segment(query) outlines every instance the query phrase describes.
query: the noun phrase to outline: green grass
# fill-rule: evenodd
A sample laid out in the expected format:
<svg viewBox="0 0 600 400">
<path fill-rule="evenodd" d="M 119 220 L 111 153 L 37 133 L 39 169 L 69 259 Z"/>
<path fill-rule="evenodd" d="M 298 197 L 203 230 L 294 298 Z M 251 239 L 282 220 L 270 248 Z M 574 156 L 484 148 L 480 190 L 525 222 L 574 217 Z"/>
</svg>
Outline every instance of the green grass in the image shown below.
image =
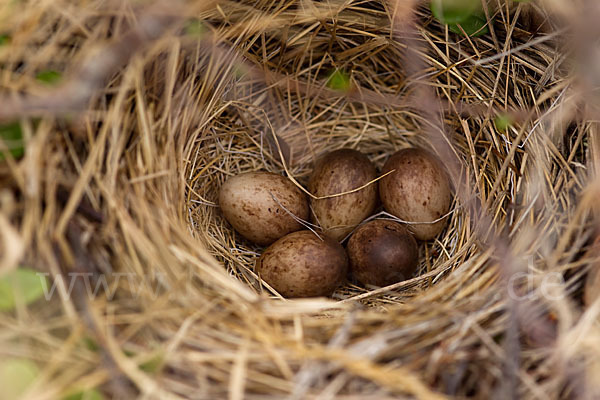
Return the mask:
<svg viewBox="0 0 600 400">
<path fill-rule="evenodd" d="M 23 135 L 20 122 L 14 122 L 8 124 L 0 125 L 0 139 L 8 149 L 8 151 L 15 159 L 21 158 L 24 154 L 24 146 Z M 0 151 L 0 161 L 3 161 L 5 159 L 5 155 Z"/>
<path fill-rule="evenodd" d="M 336 90 L 348 91 L 350 89 L 351 85 L 349 74 L 343 70 L 336 69 L 330 73 L 328 79 L 327 83 L 327 87 Z"/>
<path fill-rule="evenodd" d="M 478 36 L 483 35 L 489 32 L 487 25 L 487 21 L 480 2 L 475 0 L 432 0 L 430 6 L 433 16 L 442 23 L 448 25 L 450 31 L 459 34 L 465 33 L 469 36 Z"/>
<path fill-rule="evenodd" d="M 61 73 L 54 70 L 47 70 L 39 72 L 36 76 L 36 80 L 37 80 L 42 83 L 49 85 L 53 85 L 59 83 L 62 78 L 62 77 Z"/>
<path fill-rule="evenodd" d="M 37 271 L 26 268 L 19 268 L 0 277 L 0 311 L 10 311 L 14 309 L 17 303 L 17 299 L 21 299 L 26 305 L 34 302 L 42 297 L 48 289 L 48 282 L 46 276 L 39 275 Z"/>
</svg>

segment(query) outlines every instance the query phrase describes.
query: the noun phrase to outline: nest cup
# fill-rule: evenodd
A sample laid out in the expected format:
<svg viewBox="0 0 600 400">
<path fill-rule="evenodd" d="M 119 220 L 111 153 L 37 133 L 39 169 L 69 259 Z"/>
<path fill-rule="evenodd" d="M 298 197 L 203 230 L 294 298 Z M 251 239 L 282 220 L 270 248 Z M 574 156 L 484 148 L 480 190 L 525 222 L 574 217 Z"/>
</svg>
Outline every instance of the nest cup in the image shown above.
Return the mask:
<svg viewBox="0 0 600 400">
<path fill-rule="evenodd" d="M 432 149 L 421 127 L 425 121 L 407 106 L 397 107 L 384 105 L 388 98 L 408 96 L 408 82 L 403 73 L 401 48 L 390 40 L 389 20 L 383 10 L 374 3 L 361 7 L 344 9 L 338 14 L 334 12 L 337 29 L 357 31 L 350 37 L 334 41 L 329 31 L 316 27 L 307 31 L 308 23 L 293 24 L 285 34 L 278 30 L 267 30 L 267 36 L 256 43 L 256 33 L 235 38 L 241 56 L 231 56 L 233 74 L 242 69 L 224 89 L 225 97 L 231 100 L 222 107 L 196 141 L 191 152 L 193 156 L 186 175 L 190 177 L 188 199 L 191 226 L 205 242 L 208 248 L 232 275 L 260 291 L 262 285 L 254 270 L 255 261 L 262 249 L 243 239 L 223 218 L 217 206 L 220 187 L 228 177 L 251 171 L 269 171 L 289 176 L 299 184 L 306 187 L 316 159 L 331 151 L 342 148 L 354 148 L 366 154 L 379 170 L 391 154 L 400 149 L 414 146 Z M 436 240 L 422 244 L 420 275 L 431 271 L 448 260 L 448 254 L 455 254 L 462 244 L 456 237 L 462 221 L 460 207 L 457 203 L 450 214 L 448 227 Z M 337 71 L 348 71 L 349 90 L 331 90 L 331 77 Z M 256 73 L 250 69 L 263 66 L 272 66 L 277 84 L 256 81 Z M 364 288 L 350 284 L 336 292 L 335 298 L 347 298 L 366 292 Z M 370 91 L 375 104 L 356 101 L 363 89 Z M 252 9 L 249 13 L 240 17 L 239 23 L 252 16 L 276 10 Z M 416 283 L 391 296 L 409 296 Z M 261 59 L 264 52 L 274 55 L 266 59 Z M 431 275 L 422 281 L 431 283 Z M 380 214 L 384 219 L 392 216 Z M 380 206 L 376 213 L 384 211 Z"/>
<path fill-rule="evenodd" d="M 22 243 L 31 247 L 26 262 L 54 276 L 84 270 L 106 278 L 116 289 L 110 297 L 72 295 L 52 298 L 45 309 L 26 318 L 32 332 L 15 331 L 0 340 L 0 354 L 31 358 L 43 365 L 52 358 L 51 393 L 68 393 L 74 386 L 98 386 L 106 395 L 124 399 L 140 395 L 162 398 L 312 398 L 317 396 L 374 399 L 398 396 L 441 399 L 443 395 L 488 398 L 502 388 L 506 366 L 515 355 L 521 360 L 514 389 L 524 396 L 544 394 L 557 398 L 568 380 L 544 347 L 557 338 L 556 320 L 570 321 L 564 310 L 575 313 L 588 254 L 590 196 L 581 196 L 586 185 L 590 124 L 565 118 L 568 84 L 560 53 L 551 39 L 529 42 L 546 34 L 519 17 L 530 5 L 516 3 L 490 10 L 494 30 L 487 36 L 468 38 L 453 33 L 433 19 L 427 6 L 417 7 L 413 53 L 407 53 L 406 43 L 386 4 L 376 1 L 258 1 L 221 2 L 217 8 L 178 3 L 179 15 L 190 15 L 189 24 L 142 36 L 147 49 L 125 65 L 92 98 L 90 109 L 76 118 L 56 120 L 46 116 L 30 131 L 23 169 L 2 165 L 2 179 L 28 201 L 15 208 L 5 195 L 0 203 L 20 230 Z M 438 153 L 457 179 L 462 177 L 445 229 L 433 240 L 420 244 L 420 266 L 413 280 L 380 290 L 348 282 L 329 299 L 281 301 L 258 277 L 253 265 L 263 249 L 244 240 L 223 218 L 217 204 L 219 188 L 229 176 L 251 171 L 268 171 L 287 175 L 306 187 L 316 159 L 330 151 L 349 147 L 365 153 L 379 170 L 390 155 L 405 147 L 421 147 Z M 0 53 L 15 88 L 29 87 L 32 75 L 49 65 L 41 55 L 56 52 L 51 68 L 65 70 L 74 53 L 84 59 L 87 47 L 141 24 L 150 30 L 173 22 L 169 18 L 145 19 L 145 8 L 128 10 L 140 18 L 126 18 L 99 1 L 93 10 L 85 4 L 74 5 L 83 26 L 48 3 L 32 17 L 41 24 Z M 565 281 L 562 298 L 526 297 L 552 272 Z M 347 72 L 350 87 L 334 91 L 327 83 L 335 70 Z M 424 84 L 437 95 L 433 105 L 414 96 Z M 88 337 L 96 338 L 101 350 L 90 350 L 74 344 Z M 521 321 L 521 342 L 508 342 L 516 319 Z M 6 316 L 5 326 L 18 325 L 24 315 Z M 506 242 L 490 242 L 493 232 L 502 232 Z M 139 370 L 158 358 L 160 368 Z M 116 280 L 114 273 L 126 273 L 130 280 Z M 528 305 L 513 313 L 514 301 Z M 14 31 L 29 32 L 15 21 Z M 515 53 L 505 52 L 528 42 Z M 60 316 L 48 326 L 49 315 Z"/>
<path fill-rule="evenodd" d="M 560 85 L 561 72 L 551 45 L 532 46 L 503 62 L 493 60 L 479 65 L 473 61 L 500 53 L 490 37 L 468 39 L 448 33 L 422 9 L 419 43 L 427 63 L 420 76 L 407 77 L 403 46 L 392 39 L 391 27 L 385 9 L 375 2 L 329 8 L 330 17 L 313 24 L 310 10 L 250 7 L 236 15 L 235 21 L 224 22 L 217 17 L 218 31 L 276 12 L 305 16 L 283 29 L 268 29 L 240 34 L 230 43 L 240 54 L 231 58 L 242 71 L 246 65 L 273 73 L 261 82 L 250 69 L 238 75 L 223 89 L 226 102 L 194 144 L 192 161 L 189 165 L 189 185 L 193 194 L 189 196 L 190 222 L 194 230 L 233 278 L 243 281 L 257 291 L 271 292 L 263 287 L 254 270 L 255 260 L 262 250 L 238 236 L 224 220 L 215 204 L 220 186 L 229 175 L 261 170 L 287 174 L 305 186 L 316 159 L 331 150 L 348 147 L 365 152 L 380 170 L 387 157 L 399 149 L 413 146 L 434 149 L 427 131 L 437 128 L 406 103 L 397 105 L 391 101 L 410 97 L 420 79 L 435 87 L 438 97 L 454 104 L 485 106 L 497 112 L 478 115 L 459 115 L 457 106 L 444 112 L 444 129 L 463 170 L 470 179 L 471 194 L 456 197 L 446 228 L 435 240 L 420 244 L 420 267 L 415 280 L 380 292 L 350 283 L 333 294 L 335 299 L 359 299 L 394 315 L 403 314 L 407 319 L 400 325 L 410 327 L 411 322 L 424 317 L 417 308 L 427 303 L 431 321 L 444 322 L 449 308 L 491 311 L 501 303 L 492 287 L 497 278 L 496 262 L 475 232 L 473 211 L 463 201 L 479 195 L 495 226 L 510 231 L 511 245 L 520 262 L 541 263 L 533 254 L 544 246 L 533 235 L 553 240 L 565 232 L 541 227 L 537 218 L 571 226 L 574 194 L 551 188 L 565 184 L 563 165 L 585 164 L 584 126 L 570 126 L 570 134 L 560 140 L 546 131 L 552 128 L 549 116 L 560 102 L 560 91 L 540 102 L 548 87 Z M 527 110 L 541 106 L 549 111 L 539 118 L 525 120 L 503 129 L 498 123 L 499 110 Z M 329 72 L 336 70 L 348 71 L 351 83 L 349 94 L 331 93 L 326 86 Z M 518 23 L 511 40 L 513 48 L 534 36 Z M 505 26 L 495 23 L 495 33 L 501 42 L 506 39 Z M 467 380 L 458 391 L 483 390 Z M 501 322 L 490 320 L 490 332 L 501 332 Z M 544 197 L 544 206 L 533 201 Z M 558 213 L 555 206 L 565 204 Z M 512 143 L 519 141 L 515 152 Z M 411 310 L 412 315 L 400 311 Z"/>
<path fill-rule="evenodd" d="M 394 37 L 387 10 L 379 2 L 364 2 L 348 5 L 315 3 L 316 10 L 329 16 L 316 23 L 310 9 L 256 4 L 241 11 L 231 4 L 231 12 L 237 17 L 226 22 L 215 16 L 218 35 L 237 24 L 244 26 L 255 17 L 278 14 L 291 23 L 283 28 L 244 32 L 228 41 L 239 53 L 231 58 L 239 72 L 247 66 L 265 71 L 264 76 L 248 68 L 223 89 L 227 101 L 194 144 L 188 184 L 194 194 L 189 196 L 190 222 L 196 234 L 232 277 L 269 296 L 274 293 L 259 280 L 253 266 L 262 249 L 242 239 L 223 218 L 216 204 L 219 187 L 227 177 L 249 171 L 269 171 L 287 175 L 305 187 L 316 159 L 328 152 L 342 148 L 354 148 L 366 154 L 379 170 L 388 157 L 399 149 L 416 146 L 435 151 L 431 131 L 446 136 L 459 162 L 461 176 L 468 176 L 467 192 L 456 196 L 446 227 L 434 240 L 420 244 L 420 267 L 413 280 L 382 290 L 350 282 L 333 294 L 334 300 L 357 300 L 385 314 L 374 318 L 391 318 L 412 333 L 394 341 L 393 350 L 382 357 L 414 357 L 413 351 L 425 353 L 415 357 L 413 367 L 424 367 L 434 349 L 410 335 L 428 334 L 432 343 L 441 341 L 442 331 L 452 317 L 476 312 L 489 335 L 500 342 L 506 322 L 489 316 L 503 308 L 505 291 L 495 286 L 502 278 L 497 266 L 503 261 L 494 256 L 478 217 L 483 208 L 499 231 L 508 231 L 508 244 L 517 261 L 517 272 L 539 267 L 546 272 L 556 271 L 544 256 L 560 261 L 571 285 L 582 276 L 568 260 L 548 246 L 572 234 L 568 229 L 583 221 L 574 218 L 574 191 L 563 190 L 568 169 L 584 183 L 585 172 L 574 165 L 586 163 L 586 125 L 571 124 L 563 137 L 552 118 L 561 103 L 563 71 L 553 42 L 530 46 L 510 57 L 491 58 L 504 51 L 496 46 L 508 40 L 513 48 L 537 36 L 530 9 L 512 30 L 498 21 L 516 19 L 515 8 L 495 10 L 494 37 L 466 38 L 452 34 L 434 20 L 426 9 L 419 9 L 419 50 L 425 62 L 418 74 L 407 77 L 406 50 Z M 443 392 L 481 396 L 500 386 L 485 370 L 503 363 L 489 353 L 477 368 L 468 363 L 465 372 L 443 372 L 439 368 L 458 365 L 456 360 L 438 363 L 428 377 Z M 429 120 L 405 101 L 423 84 L 434 86 L 437 96 L 447 104 L 440 122 Z M 347 71 L 351 84 L 347 93 L 332 93 L 327 84 L 331 71 Z M 536 346 L 554 337 L 553 328 L 536 331 L 524 334 Z M 532 320 L 547 318 L 545 306 L 537 305 Z M 532 109 L 546 110 L 535 117 L 526 114 Z M 515 292 L 519 294 L 522 282 L 513 280 Z M 504 110 L 522 110 L 518 115 L 504 114 Z M 584 223 L 575 236 L 583 235 L 588 226 Z M 416 324 L 426 321 L 427 330 L 421 331 Z M 512 119 L 513 123 L 503 127 L 503 121 Z M 548 96 L 549 87 L 557 89 Z"/>
<path fill-rule="evenodd" d="M 467 188 L 473 192 L 461 198 L 472 199 L 478 192 L 491 195 L 486 205 L 495 222 L 501 229 L 507 226 L 506 216 L 510 213 L 510 221 L 523 216 L 514 210 L 516 188 L 526 184 L 529 172 L 556 168 L 558 160 L 537 158 L 535 150 L 527 154 L 533 143 L 546 140 L 532 135 L 540 121 L 529 120 L 523 125 L 499 126 L 506 117 L 502 112 L 462 114 L 458 110 L 468 106 L 481 111 L 484 103 L 496 110 L 533 108 L 547 86 L 557 84 L 548 79 L 551 71 L 557 72 L 556 58 L 550 57 L 545 46 L 529 48 L 521 61 L 517 56 L 510 66 L 520 74 L 516 80 L 498 70 L 498 61 L 478 66 L 470 58 L 494 54 L 490 38 L 470 39 L 449 34 L 423 10 L 420 17 L 426 28 L 419 41 L 423 57 L 431 55 L 420 76 L 406 77 L 406 49 L 394 38 L 391 23 L 384 7 L 375 1 L 312 11 L 329 16 L 322 25 L 311 26 L 311 12 L 297 8 L 257 6 L 242 10 L 230 4 L 234 20 L 226 22 L 215 16 L 216 36 L 225 36 L 231 25 L 248 23 L 251 18 L 281 12 L 283 19 L 299 20 L 283 29 L 268 29 L 240 34 L 229 44 L 239 52 L 225 56 L 230 63 L 223 90 L 226 102 L 213 117 L 192 147 L 193 160 L 188 166 L 190 223 L 209 250 L 227 269 L 230 274 L 260 291 L 273 292 L 263 286 L 254 269 L 255 261 L 263 249 L 245 240 L 223 219 L 217 205 L 219 188 L 228 177 L 251 171 L 268 171 L 286 175 L 306 188 L 316 159 L 331 151 L 342 148 L 353 148 L 366 154 L 379 171 L 389 156 L 402 148 L 419 147 L 436 152 L 429 131 L 447 136 L 465 174 L 473 180 Z M 420 243 L 420 266 L 414 280 L 371 298 L 371 302 L 403 301 L 439 282 L 446 273 L 481 253 L 468 211 L 458 195 L 449 213 L 447 228 L 433 240 Z M 435 85 L 438 97 L 456 106 L 447 110 L 444 121 L 429 121 L 409 102 L 418 84 Z M 333 295 L 338 299 L 349 299 L 371 290 L 352 281 Z M 529 18 L 513 34 L 514 46 L 532 36 Z M 346 90 L 332 90 L 332 75 L 349 79 Z M 580 162 L 584 161 L 584 149 L 570 142 L 567 151 Z M 528 132 L 525 141 L 521 136 L 518 150 L 511 155 L 511 145 L 524 130 Z M 375 214 L 383 218 L 394 218 L 379 207 Z M 550 97 L 543 104 L 551 104 L 557 97 Z M 439 112 L 438 104 L 431 104 L 434 113 Z M 499 25 L 497 35 L 507 35 Z M 264 75 L 254 69 L 268 69 Z"/>
</svg>

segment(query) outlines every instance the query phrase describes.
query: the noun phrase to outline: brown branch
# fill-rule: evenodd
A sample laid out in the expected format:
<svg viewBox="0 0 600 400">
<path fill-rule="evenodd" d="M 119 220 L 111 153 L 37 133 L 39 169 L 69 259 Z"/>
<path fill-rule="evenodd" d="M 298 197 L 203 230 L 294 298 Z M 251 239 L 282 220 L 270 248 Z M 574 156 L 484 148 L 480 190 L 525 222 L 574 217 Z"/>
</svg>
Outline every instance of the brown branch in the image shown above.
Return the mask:
<svg viewBox="0 0 600 400">
<path fill-rule="evenodd" d="M 433 87 L 423 81 L 415 80 L 416 90 L 412 100 L 419 112 L 429 124 L 424 129 L 435 150 L 446 166 L 453 182 L 456 194 L 471 216 L 471 224 L 474 233 L 484 246 L 492 248 L 494 257 L 499 264 L 499 271 L 504 291 L 504 297 L 509 315 L 509 325 L 505 342 L 506 350 L 505 379 L 500 384 L 499 390 L 513 398 L 516 393 L 516 376 L 518 376 L 519 338 L 519 330 L 532 340 L 540 340 L 536 345 L 549 345 L 555 338 L 553 327 L 542 316 L 526 312 L 532 305 L 528 302 L 511 298 L 508 291 L 510 279 L 517 271 L 516 260 L 509 247 L 509 241 L 505 232 L 501 231 L 493 224 L 493 219 L 482 205 L 481 196 L 470 182 L 474 181 L 454 150 L 451 137 L 448 133 L 442 119 L 444 107 L 437 97 Z M 394 35 L 406 44 L 406 48 L 403 60 L 408 76 L 418 76 L 418 73 L 426 68 L 421 52 L 414 14 L 409 15 L 403 14 L 403 19 L 395 21 Z M 392 10 L 403 8 L 401 0 L 389 0 Z M 515 147 L 519 144 L 515 142 L 511 145 Z"/>
<path fill-rule="evenodd" d="M 82 279 L 75 279 L 71 299 L 77 310 L 82 322 L 87 329 L 89 333 L 99 345 L 99 352 L 103 363 L 106 367 L 110 378 L 109 384 L 113 392 L 117 394 L 119 398 L 132 398 L 134 395 L 130 382 L 126 375 L 120 371 L 118 364 L 103 342 L 104 335 L 101 328 L 94 317 L 87 289 Z M 81 240 L 82 236 L 82 231 L 78 224 L 72 221 L 70 221 L 66 234 L 68 243 L 70 248 L 68 254 L 58 251 L 59 259 L 63 259 L 63 265 L 68 265 L 69 271 L 85 275 L 92 274 L 92 277 L 97 277 L 101 270 L 92 256 L 85 247 Z"/>
<path fill-rule="evenodd" d="M 45 95 L 39 96 L 30 95 L 12 96 L 0 99 L 0 122 L 13 120 L 18 118 L 48 114 L 58 115 L 85 110 L 94 94 L 105 86 L 107 80 L 126 64 L 137 54 L 147 48 L 149 44 L 159 39 L 171 28 L 182 19 L 177 12 L 179 5 L 165 1 L 152 5 L 141 12 L 134 27 L 122 36 L 113 40 L 108 44 L 92 49 L 80 65 L 76 66 L 65 83 L 48 91 Z M 212 4 L 213 0 L 207 0 L 203 3 L 207 7 Z"/>
</svg>

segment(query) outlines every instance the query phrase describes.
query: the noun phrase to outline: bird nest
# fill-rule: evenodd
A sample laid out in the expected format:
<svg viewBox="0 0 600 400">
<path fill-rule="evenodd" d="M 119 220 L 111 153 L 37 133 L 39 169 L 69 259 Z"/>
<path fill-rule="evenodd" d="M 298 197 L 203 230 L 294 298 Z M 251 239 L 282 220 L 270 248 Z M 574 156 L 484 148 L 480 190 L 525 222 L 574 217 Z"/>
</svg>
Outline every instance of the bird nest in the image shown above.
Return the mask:
<svg viewBox="0 0 600 400">
<path fill-rule="evenodd" d="M 7 100 L 0 119 L 20 118 L 26 144 L 23 158 L 8 157 L 0 167 L 3 269 L 25 264 L 47 273 L 57 290 L 45 301 L 1 315 L 0 355 L 34 360 L 44 371 L 30 393 L 58 399 L 77 388 L 96 389 L 108 398 L 319 398 L 361 399 L 517 396 L 555 399 L 579 393 L 598 393 L 584 377 L 598 366 L 592 339 L 597 336 L 594 309 L 582 309 L 582 281 L 596 256 L 591 249 L 595 187 L 591 183 L 595 124 L 578 113 L 570 67 L 557 35 L 542 18 L 544 9 L 520 2 L 489 6 L 490 33 L 476 38 L 453 33 L 433 18 L 426 4 L 411 8 L 378 1 L 269 1 L 257 0 L 140 5 L 127 2 L 35 2 L 39 7 L 5 6 L 0 16 L 19 15 L 6 24 L 12 40 L 0 48 L 1 88 Z M 217 203 L 219 188 L 228 177 L 248 171 L 274 171 L 305 187 L 317 157 L 335 149 L 354 148 L 366 154 L 379 170 L 390 154 L 407 147 L 423 147 L 437 154 L 448 170 L 456 192 L 446 228 L 434 240 L 419 243 L 420 265 L 413 278 L 387 287 L 372 287 L 349 281 L 329 298 L 285 300 L 259 278 L 254 264 L 263 249 L 245 240 L 224 220 Z M 34 76 L 48 69 L 59 71 L 63 80 L 55 86 L 41 85 Z M 331 82 L 332 71 L 343 83 L 342 88 Z"/>
</svg>

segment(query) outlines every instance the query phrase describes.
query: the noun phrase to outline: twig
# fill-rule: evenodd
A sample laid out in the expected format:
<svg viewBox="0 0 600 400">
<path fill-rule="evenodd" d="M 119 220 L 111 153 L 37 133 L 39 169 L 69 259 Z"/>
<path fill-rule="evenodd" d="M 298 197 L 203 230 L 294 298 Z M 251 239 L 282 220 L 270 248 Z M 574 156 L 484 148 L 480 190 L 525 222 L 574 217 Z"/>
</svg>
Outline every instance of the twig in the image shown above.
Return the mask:
<svg viewBox="0 0 600 400">
<path fill-rule="evenodd" d="M 182 19 L 175 12 L 179 8 L 178 4 L 165 1 L 152 5 L 139 15 L 136 25 L 128 32 L 107 45 L 103 45 L 91 50 L 83 62 L 75 68 L 70 77 L 65 83 L 49 91 L 43 96 L 24 95 L 20 96 L 11 96 L 0 99 L 0 121 L 14 120 L 18 118 L 48 114 L 61 114 L 84 111 L 95 93 L 103 88 L 107 79 L 116 72 L 149 44 L 159 39 L 176 23 Z M 212 4 L 212 0 L 204 0 L 205 6 Z"/>
</svg>

